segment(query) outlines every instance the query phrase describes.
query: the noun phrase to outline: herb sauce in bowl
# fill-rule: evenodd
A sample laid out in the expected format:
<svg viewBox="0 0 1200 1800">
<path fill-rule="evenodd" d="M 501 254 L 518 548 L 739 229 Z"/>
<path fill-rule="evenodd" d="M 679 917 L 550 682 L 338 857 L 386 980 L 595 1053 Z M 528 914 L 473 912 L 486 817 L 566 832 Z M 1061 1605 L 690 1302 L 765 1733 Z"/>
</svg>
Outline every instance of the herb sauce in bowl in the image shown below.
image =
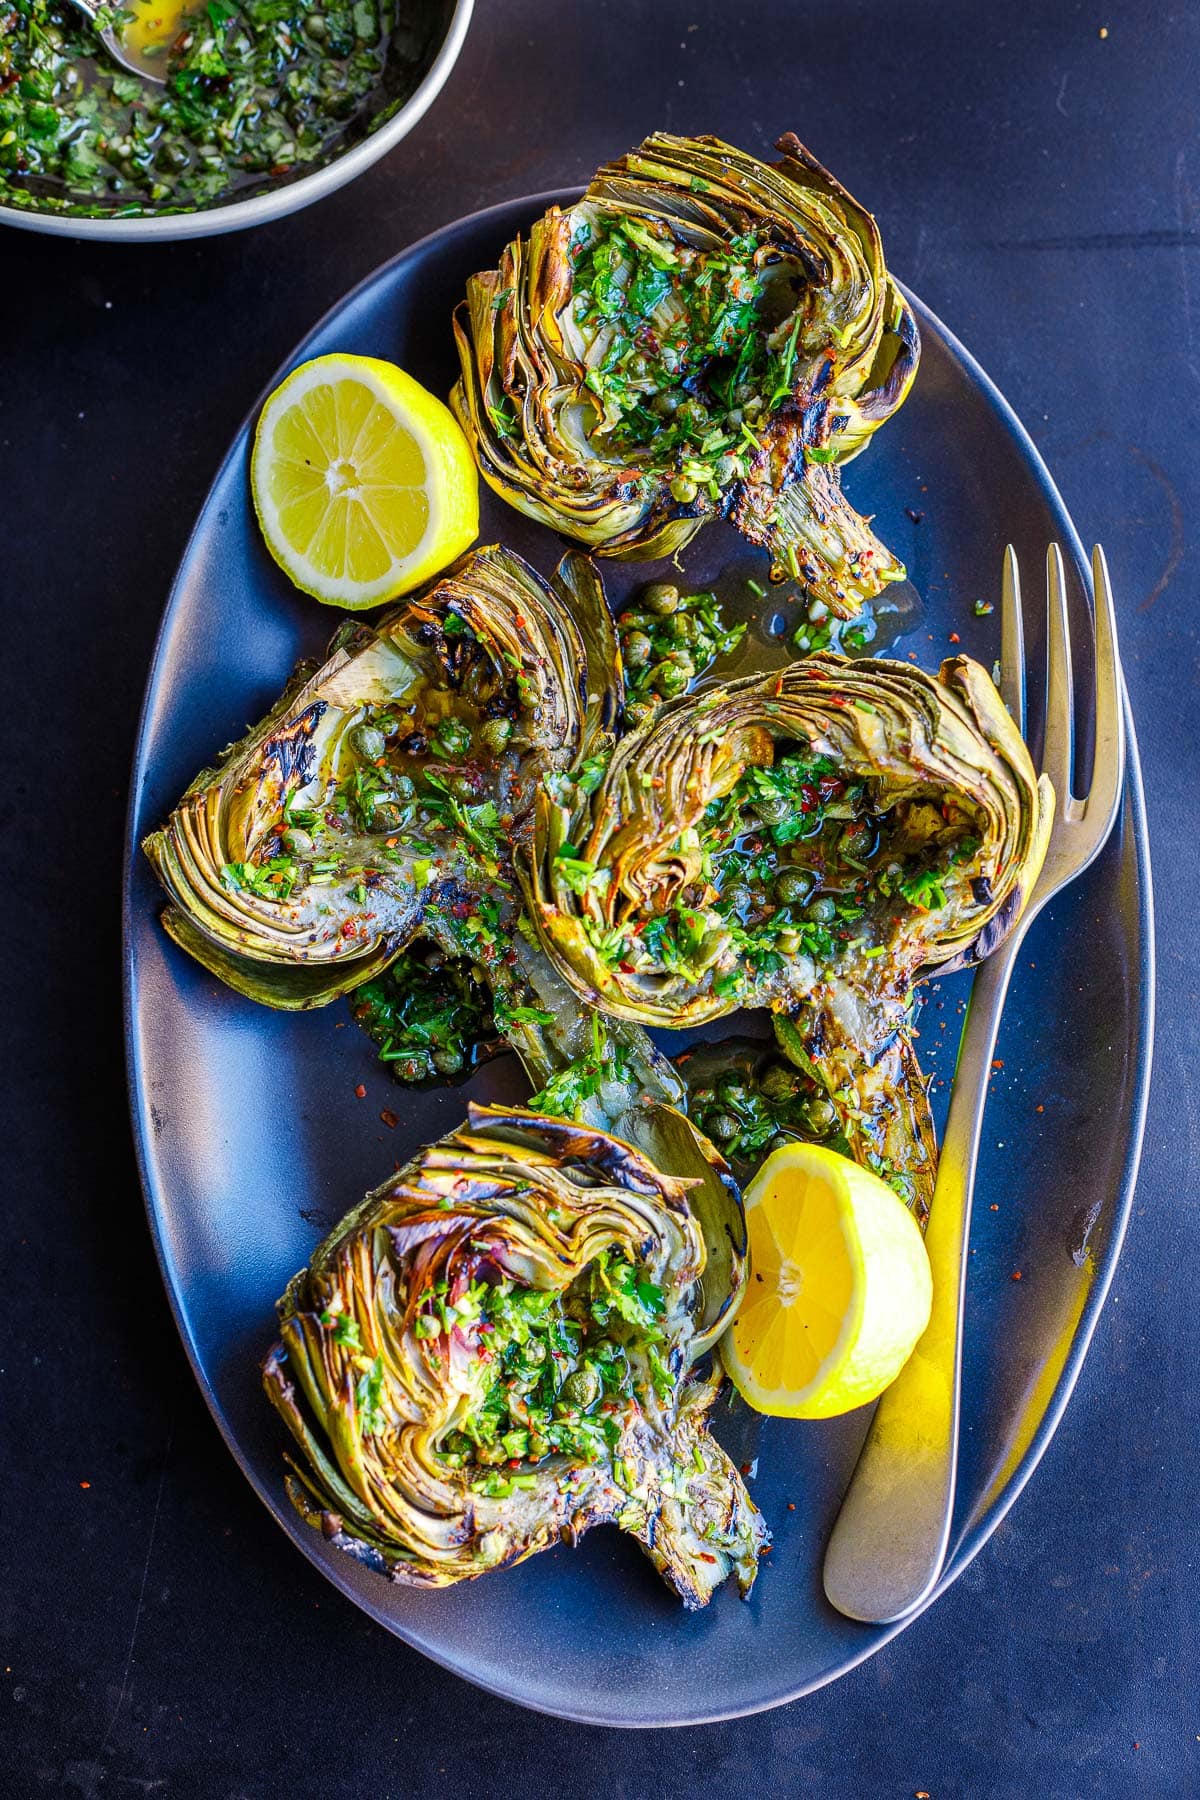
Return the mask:
<svg viewBox="0 0 1200 1800">
<path fill-rule="evenodd" d="M 87 20 L 65 0 L 0 0 L 0 205 L 93 218 L 193 211 L 274 185 L 331 159 L 348 141 L 374 128 L 416 90 L 438 41 L 440 9 L 424 0 L 135 0 L 125 12 L 113 7 L 104 22 L 123 28 L 123 42 L 141 56 L 153 56 L 166 85 L 147 82 L 117 67 Z"/>
</svg>

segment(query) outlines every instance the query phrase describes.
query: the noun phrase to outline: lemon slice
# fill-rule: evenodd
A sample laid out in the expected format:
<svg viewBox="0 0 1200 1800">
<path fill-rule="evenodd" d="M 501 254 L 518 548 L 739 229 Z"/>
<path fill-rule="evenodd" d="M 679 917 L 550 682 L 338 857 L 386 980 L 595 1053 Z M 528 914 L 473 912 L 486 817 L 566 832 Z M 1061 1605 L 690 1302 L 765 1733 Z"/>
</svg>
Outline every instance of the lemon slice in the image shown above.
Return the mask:
<svg viewBox="0 0 1200 1800">
<path fill-rule="evenodd" d="M 745 1192 L 752 1277 L 742 1306 L 721 1342 L 721 1356 L 738 1392 L 761 1413 L 798 1418 L 831 1417 L 872 1401 L 899 1373 L 929 1321 L 932 1293 L 930 1266 L 921 1233 L 907 1207 L 880 1178 L 825 1148 L 797 1143 L 773 1151 Z"/>
<path fill-rule="evenodd" d="M 410 592 L 447 566 L 478 535 L 478 478 L 466 439 L 447 407 L 398 367 L 380 359 L 335 353 L 296 368 L 268 399 L 257 425 L 251 467 L 252 497 L 268 549 L 296 585 L 323 602 L 353 609 L 365 608 Z"/>
</svg>

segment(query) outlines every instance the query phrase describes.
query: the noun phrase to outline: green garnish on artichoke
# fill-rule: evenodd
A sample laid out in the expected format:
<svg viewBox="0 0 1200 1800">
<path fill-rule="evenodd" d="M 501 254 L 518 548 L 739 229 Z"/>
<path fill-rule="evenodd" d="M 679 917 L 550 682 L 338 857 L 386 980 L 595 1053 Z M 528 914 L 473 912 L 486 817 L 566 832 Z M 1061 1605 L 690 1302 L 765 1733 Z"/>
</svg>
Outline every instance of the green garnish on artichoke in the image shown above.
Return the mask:
<svg viewBox="0 0 1200 1800">
<path fill-rule="evenodd" d="M 986 955 L 1018 915 L 1041 866 L 1054 802 L 985 671 L 965 656 L 946 662 L 937 678 L 897 661 L 854 662 L 823 652 L 767 677 L 752 677 L 678 699 L 620 742 L 596 791 L 564 803 L 549 784 L 539 796 L 533 839 L 520 868 L 530 915 L 547 957 L 584 1000 L 616 1018 L 672 1028 L 697 1025 L 744 1007 L 770 1007 L 782 1049 L 828 1092 L 854 1155 L 898 1179 L 922 1211 L 932 1187 L 936 1147 L 909 1029 L 912 988 L 922 972 Z"/>
<path fill-rule="evenodd" d="M 474 276 L 454 319 L 462 373 L 451 399 L 488 484 L 520 510 L 609 557 L 658 558 L 678 552 L 708 519 L 726 518 L 841 617 L 849 617 L 905 571 L 841 494 L 839 470 L 903 402 L 916 371 L 920 342 L 911 310 L 886 269 L 877 224 L 790 133 L 778 142 L 781 160 L 773 166 L 715 139 L 657 135 L 598 172 L 578 204 L 550 210 L 502 253 L 498 268 Z"/>
<path fill-rule="evenodd" d="M 605 1522 L 633 1534 L 688 1608 L 702 1607 L 731 1572 L 748 1593 L 768 1535 L 735 1467 L 706 1429 L 716 1380 L 693 1373 L 699 1283 L 706 1259 L 703 1235 L 688 1206 L 688 1183 L 663 1173 L 628 1144 L 588 1127 L 527 1112 L 472 1106 L 467 1124 L 421 1153 L 352 1212 L 322 1245 L 279 1302 L 280 1340 L 264 1362 L 264 1388 L 298 1444 L 287 1489 L 299 1512 L 331 1542 L 402 1584 L 438 1588 L 517 1561 Z"/>
</svg>

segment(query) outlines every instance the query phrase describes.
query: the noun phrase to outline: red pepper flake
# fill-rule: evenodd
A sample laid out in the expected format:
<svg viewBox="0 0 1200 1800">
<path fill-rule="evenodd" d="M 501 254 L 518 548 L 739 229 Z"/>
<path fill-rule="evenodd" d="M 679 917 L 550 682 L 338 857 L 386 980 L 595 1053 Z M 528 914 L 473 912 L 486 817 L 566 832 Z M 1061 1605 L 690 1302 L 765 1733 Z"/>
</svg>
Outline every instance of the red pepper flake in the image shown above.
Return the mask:
<svg viewBox="0 0 1200 1800">
<path fill-rule="evenodd" d="M 397 1115 L 389 1109 L 383 1109 L 380 1113 L 380 1118 L 384 1125 L 390 1129 L 394 1129 L 398 1123 Z"/>
<path fill-rule="evenodd" d="M 993 1212 L 999 1211 L 998 1203 L 991 1203 L 990 1208 Z"/>
<path fill-rule="evenodd" d="M 795 1511 L 796 1509 L 795 1503 L 789 1502 L 787 1504 L 787 1510 L 791 1511 Z"/>
<path fill-rule="evenodd" d="M 360 1083 L 355 1088 L 355 1095 L 360 1099 L 366 1098 L 366 1086 Z"/>
<path fill-rule="evenodd" d="M 1044 1105 L 1039 1103 L 1035 1108 L 1036 1113 L 1043 1114 L 1045 1110 Z"/>
<path fill-rule="evenodd" d="M 997 1058 L 992 1060 L 991 1066 L 993 1070 L 1002 1070 L 1004 1067 L 1004 1060 Z"/>
<path fill-rule="evenodd" d="M 1012 1273 L 1011 1278 L 1014 1282 L 1019 1282 L 1022 1278 L 1022 1271 L 1018 1270 Z"/>
<path fill-rule="evenodd" d="M 948 641 L 953 644 L 959 644 L 961 641 L 960 634 L 956 632 L 951 632 L 949 635 Z"/>
<path fill-rule="evenodd" d="M 80 1481 L 79 1485 L 81 1489 L 86 1490 L 90 1489 L 91 1485 L 89 1481 L 83 1480 L 85 1481 Z"/>
<path fill-rule="evenodd" d="M 916 1790 L 914 1796 L 914 1800 L 930 1800 L 930 1796 L 927 1790 Z"/>
</svg>

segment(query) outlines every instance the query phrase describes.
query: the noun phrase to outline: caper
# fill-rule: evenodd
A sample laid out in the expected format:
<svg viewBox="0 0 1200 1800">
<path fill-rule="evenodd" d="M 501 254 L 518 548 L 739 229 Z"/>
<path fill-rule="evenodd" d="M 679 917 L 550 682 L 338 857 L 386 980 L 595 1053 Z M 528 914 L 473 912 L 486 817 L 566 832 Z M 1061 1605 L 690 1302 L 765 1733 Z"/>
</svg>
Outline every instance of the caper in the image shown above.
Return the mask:
<svg viewBox="0 0 1200 1800">
<path fill-rule="evenodd" d="M 753 1090 L 737 1072 L 726 1072 L 717 1081 L 717 1092 L 724 1105 L 731 1108 L 743 1108 L 754 1099 Z"/>
<path fill-rule="evenodd" d="M 612 1339 L 602 1338 L 594 1341 L 590 1347 L 590 1352 L 596 1362 L 608 1365 L 610 1378 L 614 1377 L 619 1380 L 627 1369 L 627 1355 L 623 1345 Z"/>
<path fill-rule="evenodd" d="M 602 1389 L 602 1381 L 597 1371 L 586 1365 L 568 1375 L 561 1390 L 563 1399 L 582 1410 L 587 1410 L 599 1399 Z"/>
<path fill-rule="evenodd" d="M 710 1137 L 721 1143 L 729 1143 L 740 1135 L 742 1128 L 740 1121 L 728 1113 L 718 1112 L 707 1116 L 704 1122 L 704 1129 Z"/>
<path fill-rule="evenodd" d="M 861 861 L 869 857 L 875 847 L 876 835 L 873 827 L 865 819 L 847 824 L 840 835 L 839 846 L 843 854 L 857 861 Z"/>
<path fill-rule="evenodd" d="M 714 469 L 715 478 L 719 486 L 727 486 L 739 473 L 739 465 L 737 460 L 732 454 L 724 453 L 717 459 Z"/>
<path fill-rule="evenodd" d="M 791 1134 L 784 1132 L 776 1132 L 769 1141 L 766 1147 L 771 1152 L 786 1148 L 794 1141 Z"/>
<path fill-rule="evenodd" d="M 810 903 L 805 909 L 805 917 L 811 921 L 822 924 L 831 924 L 836 917 L 837 911 L 836 903 L 830 895 L 822 895 Z"/>
<path fill-rule="evenodd" d="M 400 829 L 406 822 L 408 815 L 406 809 L 396 801 L 391 799 L 376 799 L 371 808 L 369 829 L 376 832 L 393 832 Z"/>
<path fill-rule="evenodd" d="M 836 1111 L 831 1101 L 826 1096 L 816 1096 L 806 1102 L 802 1110 L 805 1122 L 809 1129 L 817 1135 L 825 1135 L 836 1122 Z"/>
<path fill-rule="evenodd" d="M 282 841 L 287 851 L 296 856 L 306 856 L 314 850 L 314 840 L 310 833 L 300 828 L 292 826 L 286 829 L 282 835 Z"/>
<path fill-rule="evenodd" d="M 438 1073 L 445 1075 L 454 1075 L 463 1069 L 464 1059 L 462 1051 L 452 1046 L 435 1049 L 432 1053 L 432 1062 Z"/>
<path fill-rule="evenodd" d="M 774 879 L 773 890 L 778 903 L 788 905 L 800 905 L 807 899 L 813 890 L 814 878 L 808 873 L 798 868 L 793 867 L 781 869 Z"/>
<path fill-rule="evenodd" d="M 800 950 L 803 941 L 801 933 L 797 930 L 789 928 L 785 928 L 780 931 L 776 940 L 779 949 L 784 955 L 793 956 Z"/>
<path fill-rule="evenodd" d="M 462 773 L 449 778 L 447 784 L 452 794 L 460 800 L 471 801 L 476 798 L 476 789 L 470 778 Z"/>
<path fill-rule="evenodd" d="M 397 800 L 404 801 L 413 799 L 415 793 L 415 785 L 412 779 L 405 775 L 399 775 L 392 781 L 392 790 Z"/>
<path fill-rule="evenodd" d="M 674 613 L 679 609 L 681 598 L 677 585 L 659 582 L 648 585 L 641 597 L 643 605 L 651 612 L 659 616 L 666 616 Z"/>
<path fill-rule="evenodd" d="M 691 1098 L 692 1107 L 698 1110 L 703 1110 L 706 1106 L 711 1105 L 715 1098 L 715 1091 L 711 1088 L 696 1089 Z"/>
<path fill-rule="evenodd" d="M 694 667 L 688 658 L 689 666 L 685 668 L 675 661 L 665 661 L 656 669 L 652 678 L 652 684 L 665 698 L 673 697 L 685 691 L 694 671 Z"/>
<path fill-rule="evenodd" d="M 394 1078 L 401 1083 L 414 1083 L 431 1078 L 435 1070 L 428 1051 L 419 1050 L 395 1059 L 391 1065 Z"/>
<path fill-rule="evenodd" d="M 497 756 L 503 752 L 513 733 L 513 723 L 507 718 L 488 719 L 481 727 L 479 734 L 482 743 L 487 750 Z"/>
<path fill-rule="evenodd" d="M 734 884 L 722 892 L 721 897 L 722 910 L 743 916 L 753 903 L 753 892 L 748 886 Z"/>
<path fill-rule="evenodd" d="M 623 639 L 622 649 L 624 661 L 631 668 L 641 667 L 648 663 L 653 653 L 653 643 L 649 636 L 640 631 L 633 631 Z"/>
<path fill-rule="evenodd" d="M 681 475 L 674 478 L 669 485 L 671 495 L 678 503 L 686 505 L 696 500 L 698 489 L 696 482 L 689 478 Z"/>
<path fill-rule="evenodd" d="M 705 431 L 711 422 L 708 410 L 701 401 L 693 397 L 688 397 L 680 405 L 675 416 L 677 422 L 686 429 Z"/>
<path fill-rule="evenodd" d="M 653 715 L 655 708 L 652 702 L 637 699 L 627 702 L 624 712 L 626 728 L 633 729 L 644 723 Z"/>
<path fill-rule="evenodd" d="M 678 644 L 692 643 L 696 639 L 698 629 L 696 620 L 685 612 L 677 612 L 669 621 L 666 630 L 671 640 Z"/>
<path fill-rule="evenodd" d="M 171 172 L 175 172 L 187 167 L 190 157 L 186 146 L 177 141 L 169 140 L 158 148 L 156 156 L 157 165 L 162 169 Z"/>
<path fill-rule="evenodd" d="M 800 1087 L 800 1077 L 795 1071 L 775 1062 L 767 1068 L 760 1080 L 760 1090 L 767 1099 L 776 1103 L 783 1103 L 793 1098 Z"/>
<path fill-rule="evenodd" d="M 549 1454 L 551 1447 L 547 1439 L 537 1432 L 531 1432 L 528 1443 L 528 1451 L 530 1459 L 536 1461 L 541 1459 Z"/>
<path fill-rule="evenodd" d="M 466 755 L 471 746 L 472 736 L 470 729 L 463 721 L 450 716 L 440 721 L 434 732 L 434 745 L 441 754 L 448 757 L 457 757 Z"/>
<path fill-rule="evenodd" d="M 328 36 L 328 22 L 322 14 L 316 13 L 310 13 L 304 23 L 304 29 L 307 35 L 315 40 L 322 40 Z"/>
<path fill-rule="evenodd" d="M 755 800 L 754 809 L 759 818 L 767 825 L 781 824 L 790 817 L 793 809 L 792 804 L 782 795 L 772 794 L 763 796 Z"/>
<path fill-rule="evenodd" d="M 681 402 L 682 396 L 676 391 L 664 391 L 655 395 L 650 404 L 653 411 L 661 417 L 667 418 L 672 416 L 677 410 Z"/>
<path fill-rule="evenodd" d="M 373 763 L 383 757 L 386 747 L 384 735 L 373 724 L 361 723 L 352 730 L 350 737 L 351 744 L 356 753 L 366 761 Z"/>
</svg>

